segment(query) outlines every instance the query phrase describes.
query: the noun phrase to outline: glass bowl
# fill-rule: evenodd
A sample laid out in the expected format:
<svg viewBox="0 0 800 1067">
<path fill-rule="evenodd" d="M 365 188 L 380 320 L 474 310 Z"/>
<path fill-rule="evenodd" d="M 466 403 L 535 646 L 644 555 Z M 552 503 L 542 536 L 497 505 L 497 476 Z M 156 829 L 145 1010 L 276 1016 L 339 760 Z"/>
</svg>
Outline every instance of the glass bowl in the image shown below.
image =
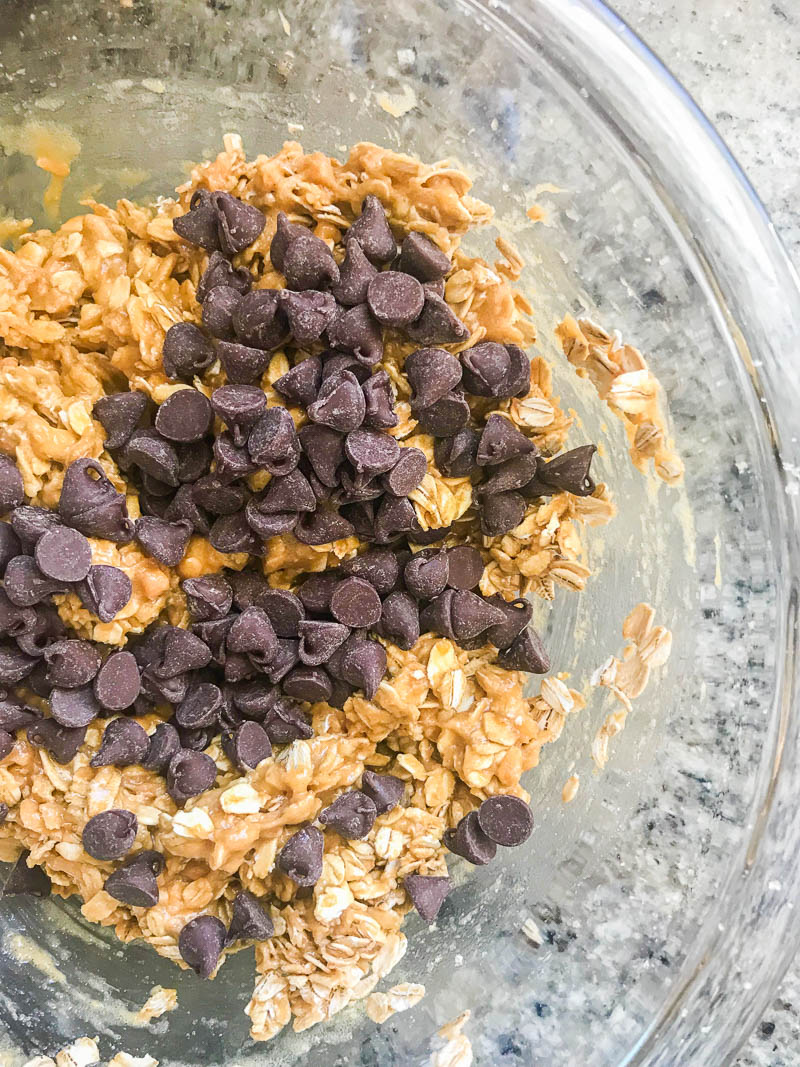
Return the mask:
<svg viewBox="0 0 800 1067">
<path fill-rule="evenodd" d="M 224 132 L 239 131 L 250 154 L 274 152 L 287 137 L 336 155 L 353 141 L 370 140 L 429 159 L 456 158 L 475 178 L 475 192 L 497 208 L 496 229 L 470 239 L 470 249 L 486 251 L 498 230 L 520 247 L 529 265 L 522 282 L 535 310 L 539 349 L 556 364 L 557 394 L 581 412 L 584 438 L 604 440 L 600 469 L 621 509 L 612 527 L 587 534 L 588 558 L 598 571 L 581 597 L 562 592 L 541 616 L 554 662 L 586 693 L 592 671 L 621 646 L 621 621 L 637 601 L 649 600 L 675 637 L 672 658 L 639 701 L 604 773 L 592 774 L 591 740 L 610 707 L 596 692 L 528 779 L 538 827 L 525 848 L 479 872 L 454 862 L 455 893 L 434 929 L 409 919 L 410 949 L 388 982 L 422 981 L 428 993 L 417 1007 L 377 1028 L 357 1005 L 313 1030 L 253 1045 L 244 1015 L 253 969 L 249 952 L 232 957 L 214 983 L 202 983 L 139 946 L 120 947 L 108 933 L 83 923 L 75 903 L 9 900 L 3 904 L 0 998 L 9 1064 L 97 1033 L 103 1053 L 148 1051 L 164 1064 L 423 1064 L 436 1046 L 435 1029 L 464 1010 L 477 1065 L 725 1063 L 761 1015 L 800 938 L 792 910 L 800 887 L 797 791 L 798 382 L 788 366 L 800 329 L 798 283 L 757 199 L 712 129 L 668 73 L 607 8 L 591 0 L 520 0 L 516 2 L 397 0 L 389 7 L 364 0 L 285 0 L 281 9 L 258 0 L 132 0 L 5 0 L 0 31 L 0 207 L 46 224 L 39 206 L 47 178 L 23 152 L 31 123 L 66 127 L 83 147 L 64 190 L 63 212 L 76 211 L 81 196 L 154 198 L 184 179 L 187 162 L 217 153 Z M 593 318 L 641 349 L 664 388 L 687 476 L 674 490 L 632 470 L 622 429 L 560 355 L 552 330 L 565 313 Z M 179 988 L 179 1009 L 144 1029 L 134 1015 L 155 983 Z M 582 777 L 577 799 L 564 806 L 560 786 L 573 771 Z M 545 206 L 546 222 L 533 225 L 524 212 L 537 199 Z"/>
</svg>

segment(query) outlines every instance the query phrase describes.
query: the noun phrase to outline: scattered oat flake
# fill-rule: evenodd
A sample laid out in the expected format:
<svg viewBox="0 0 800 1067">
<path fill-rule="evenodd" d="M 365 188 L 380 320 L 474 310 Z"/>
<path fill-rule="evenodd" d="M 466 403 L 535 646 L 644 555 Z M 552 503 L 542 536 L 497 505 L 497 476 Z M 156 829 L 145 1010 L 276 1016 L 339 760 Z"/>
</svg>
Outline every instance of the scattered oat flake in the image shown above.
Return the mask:
<svg viewBox="0 0 800 1067">
<path fill-rule="evenodd" d="M 177 989 L 164 987 L 157 985 L 151 989 L 150 995 L 138 1014 L 137 1019 L 143 1022 L 147 1022 L 175 1009 L 178 1002 Z"/>
<path fill-rule="evenodd" d="M 523 924 L 521 929 L 525 937 L 536 947 L 540 947 L 543 943 L 544 939 L 538 926 L 532 918 L 528 918 Z"/>
<path fill-rule="evenodd" d="M 415 92 L 412 87 L 408 85 L 404 85 L 401 92 L 393 94 L 383 93 L 378 95 L 377 100 L 380 107 L 395 118 L 401 117 L 414 108 L 417 104 L 417 97 Z"/>
<path fill-rule="evenodd" d="M 291 36 L 291 27 L 289 22 L 283 12 L 279 8 L 278 12 L 278 16 L 282 26 L 284 32 L 286 36 Z"/>
<path fill-rule="evenodd" d="M 445 1046 L 433 1052 L 429 1060 L 429 1067 L 470 1067 L 473 1061 L 472 1047 L 468 1037 L 461 1032 L 471 1015 L 470 1010 L 466 1010 L 439 1029 L 438 1035 L 446 1040 Z"/>
<path fill-rule="evenodd" d="M 562 802 L 566 804 L 571 802 L 577 795 L 580 783 L 579 775 L 573 774 L 568 778 L 563 787 L 562 792 Z"/>
<path fill-rule="evenodd" d="M 164 94 L 166 91 L 165 83 L 159 79 L 149 79 L 143 79 L 141 83 L 142 87 L 147 90 L 156 94 Z"/>
<path fill-rule="evenodd" d="M 408 1010 L 418 1004 L 426 993 L 424 985 L 411 983 L 401 983 L 385 992 L 378 992 L 370 994 L 366 1000 L 366 1012 L 370 1019 L 379 1024 L 383 1023 L 394 1014 Z"/>
<path fill-rule="evenodd" d="M 56 1067 L 87 1067 L 100 1062 L 99 1050 L 95 1039 L 83 1036 L 57 1053 L 55 1059 Z"/>
</svg>

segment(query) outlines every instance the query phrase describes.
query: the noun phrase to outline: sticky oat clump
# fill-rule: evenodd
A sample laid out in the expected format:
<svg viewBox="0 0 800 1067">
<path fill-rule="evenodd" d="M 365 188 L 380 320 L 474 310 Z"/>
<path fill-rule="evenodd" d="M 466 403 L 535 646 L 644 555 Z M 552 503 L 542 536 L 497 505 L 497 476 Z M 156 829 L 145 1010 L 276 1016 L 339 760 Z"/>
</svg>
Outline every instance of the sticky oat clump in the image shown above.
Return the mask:
<svg viewBox="0 0 800 1067">
<path fill-rule="evenodd" d="M 142 939 L 183 967 L 177 937 L 188 921 L 204 913 L 230 924 L 233 900 L 242 888 L 267 902 L 275 935 L 255 945 L 257 980 L 248 1008 L 254 1039 L 267 1040 L 289 1023 L 301 1031 L 366 996 L 374 1019 L 410 1007 L 421 993 L 418 985 L 374 991 L 406 951 L 403 918 L 411 905 L 402 883 L 407 875 L 443 876 L 447 870 L 442 835 L 492 795 L 529 796 L 520 781 L 584 699 L 555 676 L 544 680 L 537 696 L 526 695 L 526 675 L 500 667 L 490 646 L 466 651 L 448 638 L 426 633 L 407 651 L 385 641 L 388 672 L 372 698 L 354 694 L 340 710 L 320 701 L 311 707 L 313 737 L 292 741 L 250 772 L 236 769 L 217 738 L 206 750 L 218 768 L 215 786 L 178 808 L 160 775 L 139 765 L 92 767 L 106 724 L 95 720 L 76 756 L 63 766 L 20 734 L 0 767 L 0 799 L 12 810 L 0 830 L 0 856 L 13 860 L 23 848 L 47 873 L 57 896 L 79 895 L 85 918 L 114 928 L 121 941 Z M 470 179 L 446 161 L 431 166 L 370 144 L 356 145 L 343 163 L 288 142 L 276 157 L 247 160 L 237 137 L 229 137 L 217 160 L 196 167 L 176 198 L 148 207 L 122 200 L 114 208 L 95 203 L 57 230 L 24 234 L 16 252 L 0 251 L 0 450 L 14 456 L 32 504 L 56 506 L 65 468 L 77 457 L 96 457 L 116 489 L 126 492 L 131 516 L 139 515 L 137 495 L 105 448 L 104 431 L 92 415 L 93 402 L 125 383 L 161 403 L 174 388 L 163 373 L 162 350 L 166 331 L 176 323 L 198 321 L 197 287 L 208 260 L 206 252 L 184 242 L 172 228 L 198 189 L 226 191 L 258 208 L 267 217 L 263 233 L 235 259 L 236 265 L 260 270 L 258 287 L 282 289 L 285 279 L 270 263 L 269 248 L 280 210 L 332 246 L 341 242 L 367 193 L 378 197 L 393 227 L 428 235 L 453 261 L 444 296 L 470 333 L 451 353 L 487 340 L 528 347 L 536 341 L 529 302 L 513 287 L 523 266 L 518 253 L 500 238 L 496 264 L 469 255 L 460 242 L 472 228 L 491 221 L 492 209 L 470 195 Z M 554 597 L 555 586 L 580 591 L 591 575 L 583 560 L 580 528 L 608 522 L 615 512 L 605 485 L 582 498 L 563 491 L 527 504 L 522 522 L 502 537 L 481 536 L 472 482 L 437 469 L 433 442 L 413 417 L 404 363 L 417 344 L 390 334 L 381 363 L 397 392 L 398 425 L 390 431 L 401 447 L 421 449 L 429 470 L 411 498 L 421 530 L 452 526 L 449 543 L 471 542 L 484 553 L 483 595 Z M 177 569 L 157 563 L 139 548 L 92 540 L 93 561 L 120 567 L 131 578 L 133 597 L 117 619 L 99 624 L 72 593 L 59 597 L 59 614 L 78 634 L 119 647 L 157 620 L 185 627 L 188 615 L 179 580 L 245 567 L 247 553 L 224 553 L 194 535 Z M 306 895 L 275 864 L 289 837 L 371 769 L 404 782 L 404 803 L 380 815 L 364 840 L 347 840 L 326 829 L 322 875 Z M 87 819 L 116 807 L 138 816 L 136 848 L 157 849 L 165 858 L 158 903 L 149 909 L 121 904 L 103 888 L 113 864 L 87 855 L 80 836 Z M 572 419 L 560 408 L 546 361 L 534 354 L 527 394 L 495 403 L 470 399 L 477 421 L 497 411 L 549 456 L 564 448 Z M 301 578 L 352 558 L 361 546 L 356 536 L 313 547 L 289 534 L 269 540 L 261 566 L 272 587 L 295 590 Z M 261 383 L 270 404 L 277 402 L 274 382 L 290 368 L 286 354 L 275 351 Z M 225 380 L 217 363 L 197 385 L 208 391 Z M 162 719 L 154 713 L 131 716 L 150 732 Z M 290 413 L 299 427 L 306 417 L 299 407 Z"/>
</svg>

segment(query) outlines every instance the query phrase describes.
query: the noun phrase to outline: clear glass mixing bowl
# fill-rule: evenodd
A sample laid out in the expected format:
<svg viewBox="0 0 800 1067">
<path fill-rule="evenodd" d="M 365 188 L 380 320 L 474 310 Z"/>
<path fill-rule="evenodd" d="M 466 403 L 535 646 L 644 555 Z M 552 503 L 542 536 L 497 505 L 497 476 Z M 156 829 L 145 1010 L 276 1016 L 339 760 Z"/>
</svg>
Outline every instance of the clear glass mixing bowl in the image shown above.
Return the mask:
<svg viewBox="0 0 800 1067">
<path fill-rule="evenodd" d="M 620 621 L 637 601 L 648 598 L 675 635 L 673 658 L 639 703 L 603 775 L 592 775 L 589 744 L 608 707 L 595 695 L 530 777 L 538 828 L 526 848 L 479 872 L 453 866 L 459 884 L 445 915 L 430 933 L 410 919 L 411 948 L 391 981 L 422 980 L 429 991 L 418 1007 L 378 1028 L 357 1007 L 308 1032 L 253 1046 L 242 1010 L 249 994 L 253 960 L 241 952 L 205 985 L 136 945 L 122 950 L 107 933 L 82 923 L 76 904 L 15 901 L 3 904 L 0 999 L 9 1064 L 84 1034 L 98 1034 L 103 1052 L 147 1050 L 165 1064 L 422 1064 L 437 1027 L 468 1007 L 476 1064 L 722 1064 L 753 1026 L 795 950 L 800 932 L 792 911 L 800 883 L 797 695 L 798 474 L 796 353 L 800 308 L 796 279 L 753 192 L 707 123 L 677 84 L 610 11 L 591 0 L 520 0 L 512 5 L 476 0 L 284 0 L 281 10 L 260 0 L 132 0 L 3 0 L 0 45 L 0 206 L 20 216 L 37 213 L 46 177 L 19 151 L 19 129 L 30 122 L 66 125 L 83 146 L 65 190 L 66 213 L 90 190 L 100 198 L 158 196 L 182 180 L 187 162 L 215 154 L 226 131 L 239 131 L 250 153 L 275 151 L 288 136 L 336 155 L 350 142 L 368 139 L 429 158 L 455 157 L 474 175 L 476 193 L 497 206 L 497 227 L 523 250 L 541 349 L 557 364 L 557 393 L 582 412 L 585 436 L 606 441 L 601 468 L 621 507 L 615 524 L 586 538 L 597 573 L 584 596 L 559 595 L 545 619 L 554 662 L 568 667 L 577 688 L 621 644 Z M 556 351 L 552 329 L 565 312 L 589 315 L 642 348 L 665 388 L 686 473 L 685 490 L 656 486 L 631 470 L 622 431 Z M 154 983 L 179 987 L 178 1011 L 143 1029 L 133 1017 Z M 533 226 L 524 216 L 541 182 L 550 224 Z M 583 781 L 575 802 L 564 807 L 559 790 L 574 766 Z M 397 118 L 381 106 L 381 93 L 415 105 Z M 520 930 L 530 917 L 543 935 L 538 950 Z"/>
</svg>

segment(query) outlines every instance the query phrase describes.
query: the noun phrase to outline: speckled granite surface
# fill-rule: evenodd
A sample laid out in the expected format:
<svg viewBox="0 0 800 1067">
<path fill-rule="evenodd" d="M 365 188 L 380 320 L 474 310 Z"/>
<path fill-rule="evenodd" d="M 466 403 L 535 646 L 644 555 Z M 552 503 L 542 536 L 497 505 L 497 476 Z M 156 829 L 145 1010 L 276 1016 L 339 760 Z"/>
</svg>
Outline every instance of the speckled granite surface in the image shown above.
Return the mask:
<svg viewBox="0 0 800 1067">
<path fill-rule="evenodd" d="M 800 264 L 800 209 L 797 174 L 800 146 L 800 6 L 793 0 L 615 0 L 613 7 L 653 49 L 690 92 L 716 126 L 758 191 L 796 265 Z M 800 1062 L 800 959 L 785 978 L 767 1012 L 735 1062 L 735 1067 L 793 1067 Z"/>
</svg>

